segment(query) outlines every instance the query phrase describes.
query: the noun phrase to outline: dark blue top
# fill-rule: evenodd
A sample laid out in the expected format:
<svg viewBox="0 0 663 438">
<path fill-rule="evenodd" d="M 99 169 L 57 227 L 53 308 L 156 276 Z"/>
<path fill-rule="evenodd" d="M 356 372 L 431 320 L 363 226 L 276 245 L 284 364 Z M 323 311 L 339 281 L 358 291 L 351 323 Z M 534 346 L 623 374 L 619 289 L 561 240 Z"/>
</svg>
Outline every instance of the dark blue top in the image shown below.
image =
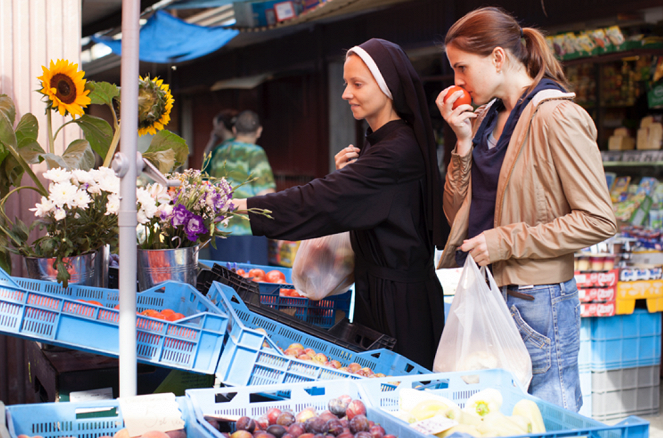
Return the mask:
<svg viewBox="0 0 663 438">
<path fill-rule="evenodd" d="M 468 239 L 475 237 L 485 231 L 494 227 L 494 218 L 497 186 L 502 165 L 511 137 L 523 110 L 537 93 L 545 89 L 558 89 L 562 91 L 567 91 L 557 83 L 549 79 L 542 79 L 535 89 L 525 97 L 525 94 L 511 112 L 507 120 L 502 133 L 494 148 L 489 148 L 488 139 L 496 126 L 498 113 L 505 109 L 503 102 L 498 99 L 489 109 L 473 139 L 473 161 L 471 170 L 472 188 L 468 234 Z M 461 252 L 456 259 L 461 267 L 464 263 L 466 255 Z"/>
</svg>

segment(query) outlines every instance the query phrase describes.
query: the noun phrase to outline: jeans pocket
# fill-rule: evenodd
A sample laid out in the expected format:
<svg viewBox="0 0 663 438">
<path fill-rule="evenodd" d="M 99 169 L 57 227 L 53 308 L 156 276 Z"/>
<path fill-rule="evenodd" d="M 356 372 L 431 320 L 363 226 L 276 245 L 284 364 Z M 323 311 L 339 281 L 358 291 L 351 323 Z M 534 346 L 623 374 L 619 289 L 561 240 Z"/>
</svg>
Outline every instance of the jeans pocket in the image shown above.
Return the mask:
<svg viewBox="0 0 663 438">
<path fill-rule="evenodd" d="M 532 371 L 533 375 L 546 373 L 551 368 L 551 340 L 547 337 L 534 330 L 522 317 L 516 306 L 511 306 L 510 312 L 518 328 L 530 356 L 532 363 Z"/>
</svg>

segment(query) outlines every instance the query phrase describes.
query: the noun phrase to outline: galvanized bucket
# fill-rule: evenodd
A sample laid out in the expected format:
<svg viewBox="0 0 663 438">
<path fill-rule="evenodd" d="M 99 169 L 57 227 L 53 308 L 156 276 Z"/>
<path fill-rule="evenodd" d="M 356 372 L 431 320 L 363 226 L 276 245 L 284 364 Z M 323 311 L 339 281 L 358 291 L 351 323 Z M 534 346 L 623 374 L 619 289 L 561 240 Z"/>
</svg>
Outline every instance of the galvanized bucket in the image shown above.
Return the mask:
<svg viewBox="0 0 663 438">
<path fill-rule="evenodd" d="M 63 259 L 68 268 L 70 276 L 69 284 L 98 287 L 108 287 L 108 272 L 110 252 L 110 247 L 106 245 L 96 251 L 76 256 Z M 29 278 L 57 282 L 57 270 L 54 265 L 56 258 L 24 257 L 27 275 Z"/>
<path fill-rule="evenodd" d="M 138 249 L 137 258 L 138 263 L 137 268 L 139 290 L 142 291 L 150 288 L 162 282 L 171 280 L 196 285 L 199 246 L 185 248 L 156 250 L 150 250 Z"/>
</svg>

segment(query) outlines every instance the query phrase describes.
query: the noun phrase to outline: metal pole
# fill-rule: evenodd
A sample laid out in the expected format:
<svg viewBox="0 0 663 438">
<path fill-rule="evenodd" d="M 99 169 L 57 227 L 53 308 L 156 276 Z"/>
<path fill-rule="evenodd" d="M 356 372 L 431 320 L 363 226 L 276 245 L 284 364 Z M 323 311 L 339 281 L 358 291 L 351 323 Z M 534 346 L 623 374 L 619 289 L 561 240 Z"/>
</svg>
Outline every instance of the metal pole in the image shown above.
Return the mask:
<svg viewBox="0 0 663 438">
<path fill-rule="evenodd" d="M 139 66 L 139 36 L 140 0 L 122 0 L 122 43 L 121 66 L 121 151 L 128 159 L 128 172 L 121 178 L 120 191 L 120 209 L 118 217 L 119 231 L 119 249 L 120 263 L 119 286 L 120 311 L 119 330 L 119 388 L 121 397 L 135 396 L 137 391 L 136 295 L 137 261 L 136 227 L 137 223 L 136 198 L 136 157 L 138 129 L 138 88 Z"/>
</svg>

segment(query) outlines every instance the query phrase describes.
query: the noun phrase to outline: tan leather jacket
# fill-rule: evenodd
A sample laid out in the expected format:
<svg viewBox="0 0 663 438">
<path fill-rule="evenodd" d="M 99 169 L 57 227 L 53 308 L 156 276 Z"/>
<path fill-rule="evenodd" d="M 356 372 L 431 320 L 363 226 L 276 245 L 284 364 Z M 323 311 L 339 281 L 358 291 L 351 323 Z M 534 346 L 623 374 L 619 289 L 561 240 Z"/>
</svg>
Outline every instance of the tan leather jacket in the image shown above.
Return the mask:
<svg viewBox="0 0 663 438">
<path fill-rule="evenodd" d="M 493 274 L 498 286 L 511 285 L 552 284 L 570 280 L 574 274 L 574 252 L 609 238 L 618 231 L 606 182 L 601 156 L 596 143 L 596 127 L 588 113 L 571 100 L 576 94 L 552 90 L 541 90 L 523 111 L 511 138 L 502 166 L 497 189 L 494 228 L 484 232 L 493 269 Z M 467 236 L 471 194 L 471 176 L 472 152 L 462 157 L 454 151 L 447 171 L 444 196 L 444 210 L 449 222 L 452 226 L 448 241 L 437 268 L 457 267 L 454 253 Z M 476 111 L 479 116 L 474 122 L 475 133 L 492 102 Z"/>
</svg>

